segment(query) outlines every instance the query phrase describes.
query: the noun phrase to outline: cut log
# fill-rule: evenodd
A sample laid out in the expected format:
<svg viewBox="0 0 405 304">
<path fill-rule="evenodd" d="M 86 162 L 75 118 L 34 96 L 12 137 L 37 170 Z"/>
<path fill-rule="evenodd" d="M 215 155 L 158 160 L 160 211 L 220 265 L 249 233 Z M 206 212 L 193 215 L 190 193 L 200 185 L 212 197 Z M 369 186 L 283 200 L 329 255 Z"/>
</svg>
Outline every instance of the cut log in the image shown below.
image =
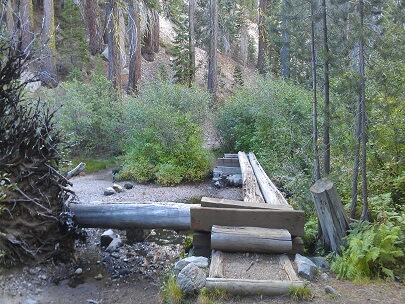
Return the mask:
<svg viewBox="0 0 405 304">
<path fill-rule="evenodd" d="M 157 228 L 179 230 L 190 230 L 190 209 L 200 205 L 173 203 L 151 203 L 149 204 L 70 204 L 70 208 L 74 215 L 74 221 L 82 227 L 93 228 L 113 228 L 125 230 L 134 228 L 149 229 Z"/>
<path fill-rule="evenodd" d="M 274 229 L 255 227 L 237 227 L 219 226 L 213 225 L 211 233 L 211 248 L 215 250 L 219 250 L 227 252 L 245 252 L 268 253 L 281 253 L 290 252 L 292 249 L 292 241 L 290 233 L 284 229 Z"/>
<path fill-rule="evenodd" d="M 224 199 L 220 199 L 208 197 L 202 197 L 201 202 L 202 207 L 225 208 L 251 209 L 258 209 L 281 210 L 289 210 L 294 209 L 289 205 L 278 205 L 258 203 L 249 203 L 242 201 L 230 200 Z"/>
<path fill-rule="evenodd" d="M 75 176 L 79 175 L 82 171 L 84 171 L 86 165 L 85 163 L 81 163 L 73 169 L 64 174 L 64 177 L 68 180 Z"/>
<path fill-rule="evenodd" d="M 345 245 L 344 238 L 347 234 L 347 230 L 349 229 L 349 222 L 343 207 L 333 183 L 333 182 L 327 179 L 320 179 L 310 189 L 315 205 L 317 212 L 322 235 L 322 239 L 325 249 L 340 253 L 340 247 Z"/>
<path fill-rule="evenodd" d="M 214 278 L 223 278 L 224 274 L 223 269 L 223 253 L 220 251 L 213 250 L 212 253 L 211 257 L 211 261 L 209 273 L 209 277 Z"/>
<path fill-rule="evenodd" d="M 246 202 L 263 203 L 265 202 L 261 192 L 254 173 L 249 161 L 245 152 L 240 151 L 238 154 L 239 161 L 242 173 L 243 187 L 243 194 L 245 203 Z"/>
<path fill-rule="evenodd" d="M 257 227 L 281 229 L 285 229 L 289 231 L 292 236 L 303 236 L 304 232 L 304 227 L 305 221 L 304 212 L 299 210 L 279 210 L 257 209 L 244 209 L 222 208 L 215 208 L 197 207 L 190 210 L 191 218 L 191 226 L 193 230 L 200 231 L 211 231 L 212 225 L 227 226 L 236 226 Z"/>
<path fill-rule="evenodd" d="M 219 289 L 223 289 L 231 294 L 244 295 L 280 295 L 287 294 L 292 286 L 301 287 L 305 286 L 303 281 L 288 281 L 266 280 L 253 280 L 237 279 L 215 278 L 207 278 L 206 283 L 206 287 L 208 290 Z"/>
<path fill-rule="evenodd" d="M 262 194 L 266 203 L 269 204 L 274 204 L 278 205 L 280 204 L 289 205 L 285 198 L 270 179 L 258 161 L 253 153 L 249 153 L 249 159 L 258 183 Z"/>
<path fill-rule="evenodd" d="M 279 256 L 279 263 L 281 267 L 285 270 L 288 276 L 291 281 L 299 281 L 299 278 L 292 265 L 290 260 L 287 255 L 283 254 L 282 254 L 280 255 Z"/>
</svg>

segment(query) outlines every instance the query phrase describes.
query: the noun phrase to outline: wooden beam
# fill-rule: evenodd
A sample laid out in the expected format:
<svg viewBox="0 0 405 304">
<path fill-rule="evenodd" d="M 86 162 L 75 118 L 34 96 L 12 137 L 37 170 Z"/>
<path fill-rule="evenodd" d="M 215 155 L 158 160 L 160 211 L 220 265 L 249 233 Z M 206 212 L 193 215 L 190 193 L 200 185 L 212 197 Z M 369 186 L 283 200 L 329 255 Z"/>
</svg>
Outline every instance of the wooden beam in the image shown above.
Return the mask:
<svg viewBox="0 0 405 304">
<path fill-rule="evenodd" d="M 258 183 L 262 194 L 266 203 L 279 205 L 280 204 L 289 205 L 285 198 L 270 179 L 258 161 L 253 153 L 249 153 L 249 159 Z"/>
<path fill-rule="evenodd" d="M 179 230 L 190 230 L 190 209 L 200 205 L 173 203 L 151 203 L 149 204 L 70 204 L 70 208 L 74 215 L 74 219 L 76 223 L 83 227 L 100 228 L 113 228 L 125 230 L 133 228 L 150 229 L 157 228 Z"/>
<path fill-rule="evenodd" d="M 259 187 L 254 173 L 249 161 L 245 152 L 238 152 L 239 161 L 242 173 L 243 187 L 242 185 L 243 190 L 244 200 L 246 202 L 263 203 L 265 202 Z"/>
<path fill-rule="evenodd" d="M 209 291 L 217 288 L 222 289 L 232 294 L 243 295 L 280 295 L 287 294 L 292 286 L 301 287 L 305 286 L 303 281 L 288 281 L 266 280 L 254 280 L 236 279 L 216 278 L 212 278 L 208 277 L 206 281 L 206 287 Z"/>
<path fill-rule="evenodd" d="M 292 240 L 292 252 L 290 252 L 294 254 L 298 253 L 302 254 L 304 251 L 304 243 L 301 237 L 294 237 Z"/>
<path fill-rule="evenodd" d="M 281 267 L 285 270 L 288 276 L 291 281 L 299 281 L 299 278 L 292 265 L 290 260 L 286 254 L 283 254 L 279 255 L 279 263 Z"/>
<path fill-rule="evenodd" d="M 254 203 L 249 203 L 242 201 L 222 199 L 207 197 L 202 197 L 201 202 L 202 207 L 224 208 L 228 208 L 251 209 L 259 209 L 282 210 L 291 210 L 293 209 L 291 205 L 276 205 L 272 204 Z"/>
<path fill-rule="evenodd" d="M 269 253 L 281 253 L 290 252 L 292 249 L 292 242 L 290 233 L 284 229 L 274 229 L 255 227 L 235 227 L 221 226 L 213 225 L 211 233 L 211 248 L 215 250 L 219 250 L 227 252 L 246 252 Z"/>
<path fill-rule="evenodd" d="M 304 227 L 305 221 L 304 212 L 299 210 L 278 210 L 256 209 L 241 209 L 194 207 L 190 210 L 191 218 L 191 229 L 198 231 L 211 231 L 212 225 L 229 226 L 240 226 L 257 227 L 281 229 L 287 229 L 292 236 L 303 236 L 304 232 Z"/>
<path fill-rule="evenodd" d="M 238 158 L 218 158 L 216 161 L 216 166 L 234 167 L 240 167 L 240 166 Z"/>
<path fill-rule="evenodd" d="M 224 277 L 223 264 L 223 253 L 220 251 L 213 250 L 212 253 L 211 257 L 211 261 L 209 273 L 209 277 L 214 278 L 222 278 Z"/>
</svg>

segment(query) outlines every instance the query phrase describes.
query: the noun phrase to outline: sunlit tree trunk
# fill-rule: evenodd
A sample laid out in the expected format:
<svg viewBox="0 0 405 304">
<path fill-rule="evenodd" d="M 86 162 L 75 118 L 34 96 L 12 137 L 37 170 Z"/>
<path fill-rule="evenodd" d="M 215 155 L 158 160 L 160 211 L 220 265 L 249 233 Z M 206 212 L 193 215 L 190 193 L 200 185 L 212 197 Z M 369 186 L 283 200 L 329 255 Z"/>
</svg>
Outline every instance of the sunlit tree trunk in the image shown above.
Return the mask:
<svg viewBox="0 0 405 304">
<path fill-rule="evenodd" d="M 42 84 L 46 86 L 54 87 L 58 85 L 56 69 L 55 57 L 56 53 L 55 34 L 54 7 L 54 0 L 43 0 L 43 26 L 42 35 L 43 55 L 41 59 L 41 67 L 40 76 Z"/>
<path fill-rule="evenodd" d="M 259 34 L 258 51 L 258 55 L 257 68 L 260 74 L 264 74 L 266 70 L 266 66 L 265 57 L 267 46 L 267 41 L 265 23 L 266 18 L 267 14 L 267 0 L 260 0 L 259 6 L 258 17 L 258 28 Z"/>
<path fill-rule="evenodd" d="M 217 88 L 218 84 L 217 75 L 217 54 L 218 32 L 218 5 L 217 0 L 210 0 L 210 38 L 209 57 L 208 78 L 208 82 L 207 87 L 212 96 L 212 106 L 216 102 L 217 96 Z"/>
<path fill-rule="evenodd" d="M 129 0 L 129 46 L 130 50 L 128 83 L 128 92 L 139 92 L 138 83 L 141 77 L 141 41 L 140 20 L 140 16 L 139 5 L 138 0 Z"/>
<path fill-rule="evenodd" d="M 106 10 L 107 24 L 106 28 L 107 32 L 108 48 L 108 59 L 109 65 L 108 78 L 112 81 L 115 88 L 121 93 L 121 76 L 122 66 L 121 53 L 119 47 L 119 39 L 118 26 L 119 20 L 117 4 L 116 0 L 109 0 L 106 4 Z"/>
<path fill-rule="evenodd" d="M 98 0 L 86 0 L 86 12 L 87 22 L 89 37 L 89 45 L 91 55 L 96 55 L 102 51 L 102 32 L 100 26 L 99 13 Z"/>
</svg>

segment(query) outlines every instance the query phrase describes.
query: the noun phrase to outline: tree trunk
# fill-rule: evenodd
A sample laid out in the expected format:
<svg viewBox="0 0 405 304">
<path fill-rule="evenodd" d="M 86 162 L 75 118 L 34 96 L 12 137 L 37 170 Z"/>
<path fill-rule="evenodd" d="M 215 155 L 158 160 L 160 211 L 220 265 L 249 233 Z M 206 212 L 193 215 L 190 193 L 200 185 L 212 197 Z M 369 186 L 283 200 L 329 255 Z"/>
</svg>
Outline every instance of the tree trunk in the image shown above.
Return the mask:
<svg viewBox="0 0 405 304">
<path fill-rule="evenodd" d="M 311 14 L 311 59 L 312 81 L 313 103 L 313 141 L 314 165 L 314 181 L 321 179 L 320 168 L 319 154 L 318 143 L 318 125 L 317 102 L 317 76 L 316 61 L 315 38 L 315 21 L 314 8 L 315 4 L 314 0 L 311 0 L 310 6 Z"/>
<path fill-rule="evenodd" d="M 15 12 L 14 6 L 12 0 L 8 0 L 4 2 L 6 3 L 2 3 L 2 8 L 3 12 L 1 13 L 5 14 L 5 21 L 7 34 L 10 40 L 14 42 L 15 44 L 14 38 L 15 28 L 15 24 L 13 15 Z"/>
<path fill-rule="evenodd" d="M 207 85 L 209 93 L 212 95 L 212 100 L 211 107 L 216 103 L 218 82 L 217 77 L 218 77 L 217 72 L 217 53 L 218 31 L 218 0 L 210 0 L 210 40 L 209 55 L 208 78 L 208 83 Z"/>
<path fill-rule="evenodd" d="M 43 55 L 41 59 L 41 69 L 40 76 L 42 84 L 49 87 L 55 87 L 58 85 L 56 69 L 55 58 L 56 49 L 55 38 L 54 10 L 54 0 L 44 0 L 43 5 L 43 28 L 42 37 L 43 51 Z"/>
<path fill-rule="evenodd" d="M 129 64 L 128 87 L 128 92 L 139 92 L 138 83 L 141 77 L 141 40 L 140 17 L 140 13 L 138 0 L 129 0 L 129 29 L 130 27 L 129 35 L 130 53 Z"/>
<path fill-rule="evenodd" d="M 195 24 L 194 20 L 195 14 L 195 0 L 189 0 L 189 47 L 190 51 L 189 56 L 190 56 L 189 61 L 190 59 L 190 75 L 189 80 L 190 80 L 189 84 L 190 88 L 195 79 L 195 29 L 194 31 Z"/>
<path fill-rule="evenodd" d="M 344 238 L 347 234 L 347 230 L 349 229 L 349 223 L 342 204 L 332 181 L 325 179 L 319 179 L 310 189 L 317 212 L 319 221 L 322 231 L 322 239 L 325 249 L 338 253 L 342 250 L 339 248 L 345 244 Z"/>
<path fill-rule="evenodd" d="M 282 7 L 282 15 L 281 17 L 282 21 L 281 25 L 282 41 L 282 45 L 280 53 L 281 65 L 281 70 L 282 70 L 281 74 L 283 78 L 288 79 L 290 76 L 290 65 L 289 60 L 290 62 L 289 53 L 289 46 L 288 25 L 287 14 L 288 14 L 290 7 L 290 6 L 288 2 L 289 1 L 283 0 L 281 5 Z"/>
<path fill-rule="evenodd" d="M 147 21 L 146 30 L 143 39 L 143 43 L 141 49 L 141 53 L 143 58 L 147 61 L 152 62 L 155 60 L 154 43 L 154 19 L 153 14 L 154 16 L 153 10 L 149 10 L 147 14 Z"/>
<path fill-rule="evenodd" d="M 266 65 L 265 56 L 267 48 L 267 34 L 265 24 L 267 13 L 267 0 L 260 0 L 259 7 L 258 27 L 259 33 L 258 51 L 258 55 L 257 68 L 260 74 L 264 74 L 266 71 Z"/>
<path fill-rule="evenodd" d="M 156 53 L 160 52 L 159 51 L 160 30 L 159 15 L 157 11 L 155 10 L 152 11 L 153 17 L 153 42 L 152 40 L 153 47 L 153 51 Z"/>
<path fill-rule="evenodd" d="M 31 0 L 20 0 L 19 7 L 19 14 L 21 25 L 20 24 L 21 46 L 21 50 L 29 56 L 34 38 L 33 27 L 33 8 Z"/>
<path fill-rule="evenodd" d="M 330 133 L 330 109 L 329 102 L 330 104 L 329 95 L 329 55 L 328 39 L 327 26 L 327 15 L 326 0 L 322 0 L 322 10 L 323 32 L 323 37 L 324 57 L 325 55 L 324 64 L 324 111 L 323 134 L 323 143 L 324 147 L 323 164 L 324 173 L 327 175 L 330 174 Z"/>
<path fill-rule="evenodd" d="M 119 45 L 119 31 L 118 27 L 119 21 L 119 12 L 117 2 L 116 0 L 109 0 L 106 5 L 108 44 L 108 52 L 109 70 L 108 74 L 109 78 L 113 83 L 114 88 L 121 94 L 121 86 L 122 66 L 121 51 Z"/>
<path fill-rule="evenodd" d="M 91 55 L 95 55 L 102 52 L 102 34 L 100 29 L 100 25 L 98 5 L 98 0 L 86 0 L 86 12 L 87 22 L 89 37 L 89 47 Z"/>
</svg>

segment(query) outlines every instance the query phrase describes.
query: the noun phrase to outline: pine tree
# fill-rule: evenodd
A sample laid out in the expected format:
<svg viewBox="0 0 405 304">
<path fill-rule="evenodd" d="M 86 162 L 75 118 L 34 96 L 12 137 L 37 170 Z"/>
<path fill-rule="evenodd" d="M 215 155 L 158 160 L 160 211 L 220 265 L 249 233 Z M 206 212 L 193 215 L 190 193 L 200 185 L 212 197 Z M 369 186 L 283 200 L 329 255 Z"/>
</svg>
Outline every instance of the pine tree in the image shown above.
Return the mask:
<svg viewBox="0 0 405 304">
<path fill-rule="evenodd" d="M 244 86 L 243 76 L 243 72 L 241 67 L 240 65 L 236 65 L 234 68 L 233 75 L 233 87 L 240 87 Z"/>
</svg>

